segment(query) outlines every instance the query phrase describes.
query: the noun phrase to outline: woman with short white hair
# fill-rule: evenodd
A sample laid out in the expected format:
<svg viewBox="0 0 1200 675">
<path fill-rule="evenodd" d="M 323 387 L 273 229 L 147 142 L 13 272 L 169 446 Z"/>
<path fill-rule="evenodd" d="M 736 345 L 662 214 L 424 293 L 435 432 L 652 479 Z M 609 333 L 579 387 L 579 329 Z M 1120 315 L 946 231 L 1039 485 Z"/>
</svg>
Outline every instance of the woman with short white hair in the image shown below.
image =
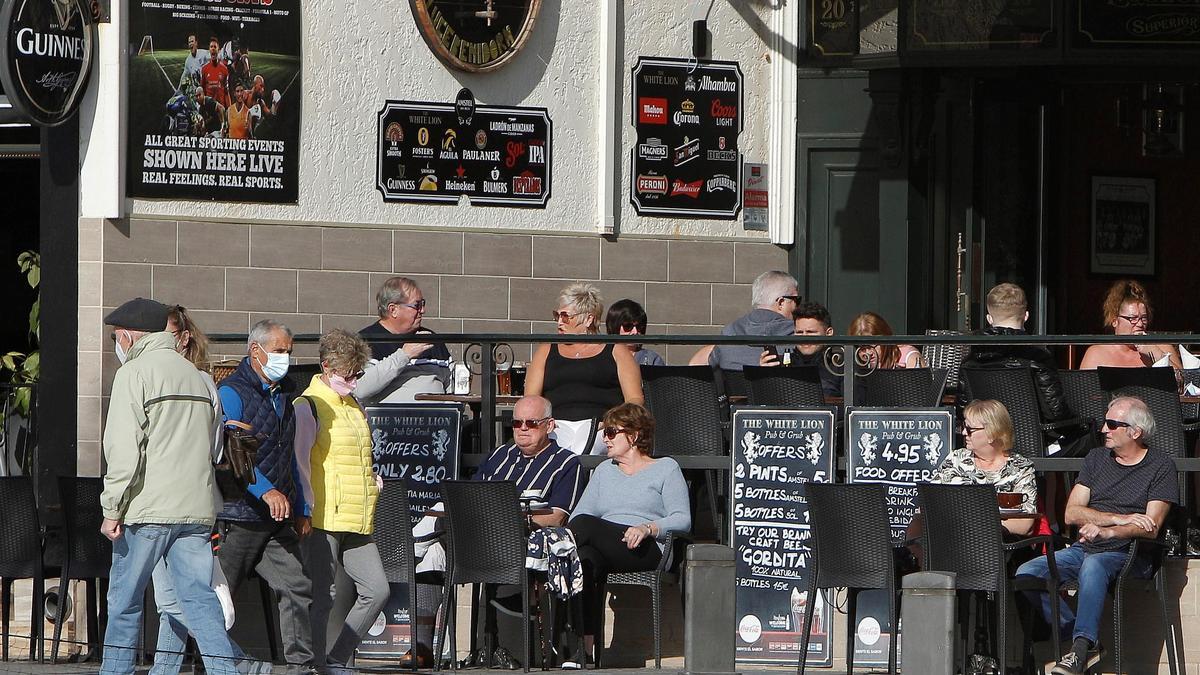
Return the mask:
<svg viewBox="0 0 1200 675">
<path fill-rule="evenodd" d="M 640 369 L 627 345 L 601 344 L 573 341 L 538 346 L 527 370 L 525 394 L 542 396 L 550 400 L 555 412 L 556 426 L 555 436 L 559 445 L 579 454 L 593 454 L 605 451 L 595 431 L 597 422 L 607 410 L 621 403 L 643 403 Z M 553 314 L 559 334 L 575 340 L 598 333 L 604 310 L 603 301 L 597 287 L 578 281 L 561 290 Z"/>
</svg>

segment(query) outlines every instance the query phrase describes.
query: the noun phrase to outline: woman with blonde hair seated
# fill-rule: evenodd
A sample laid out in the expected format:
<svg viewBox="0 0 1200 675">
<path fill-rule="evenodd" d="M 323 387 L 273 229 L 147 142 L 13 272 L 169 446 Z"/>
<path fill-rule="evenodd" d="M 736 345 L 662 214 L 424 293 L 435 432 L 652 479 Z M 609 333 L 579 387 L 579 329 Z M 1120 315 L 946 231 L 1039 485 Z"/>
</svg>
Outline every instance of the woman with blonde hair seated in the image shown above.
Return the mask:
<svg viewBox="0 0 1200 675">
<path fill-rule="evenodd" d="M 926 363 L 919 350 L 911 345 L 875 345 L 866 352 L 866 359 L 868 364 L 880 369 L 926 368 Z M 847 333 L 852 336 L 890 336 L 894 334 L 892 329 L 886 320 L 875 312 L 864 312 L 853 319 Z"/>
<path fill-rule="evenodd" d="M 1111 330 L 1116 335 L 1143 336 L 1147 334 L 1153 313 L 1151 302 L 1147 291 L 1139 282 L 1132 280 L 1118 280 L 1110 286 L 1103 305 L 1103 316 L 1106 328 Z M 1103 344 L 1090 346 L 1085 352 L 1080 369 L 1094 369 L 1100 366 L 1125 367 L 1152 366 L 1157 365 L 1182 368 L 1179 352 L 1172 344 Z"/>
<path fill-rule="evenodd" d="M 592 284 L 574 283 L 563 289 L 552 313 L 557 325 L 557 330 L 568 342 L 541 345 L 536 349 L 527 371 L 525 394 L 544 397 L 552 403 L 556 422 L 555 438 L 559 445 L 578 454 L 597 454 L 604 450 L 596 431 L 596 421 L 609 409 L 623 402 L 641 404 L 643 400 L 641 374 L 632 352 L 626 345 L 588 343 L 585 336 L 598 334 L 605 306 L 599 292 Z"/>
</svg>

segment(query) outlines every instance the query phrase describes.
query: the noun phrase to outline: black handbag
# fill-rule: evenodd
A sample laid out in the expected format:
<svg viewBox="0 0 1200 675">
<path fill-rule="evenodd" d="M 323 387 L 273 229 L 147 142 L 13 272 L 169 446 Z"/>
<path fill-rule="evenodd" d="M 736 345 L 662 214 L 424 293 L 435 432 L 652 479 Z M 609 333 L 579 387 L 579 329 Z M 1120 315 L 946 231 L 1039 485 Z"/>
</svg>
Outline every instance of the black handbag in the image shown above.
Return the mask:
<svg viewBox="0 0 1200 675">
<path fill-rule="evenodd" d="M 224 448 L 221 459 L 214 467 L 217 484 L 224 500 L 229 501 L 240 499 L 246 494 L 247 487 L 255 483 L 255 470 L 257 463 L 257 453 L 261 443 L 261 437 L 253 433 L 253 427 L 237 420 L 227 420 L 224 427 Z"/>
</svg>

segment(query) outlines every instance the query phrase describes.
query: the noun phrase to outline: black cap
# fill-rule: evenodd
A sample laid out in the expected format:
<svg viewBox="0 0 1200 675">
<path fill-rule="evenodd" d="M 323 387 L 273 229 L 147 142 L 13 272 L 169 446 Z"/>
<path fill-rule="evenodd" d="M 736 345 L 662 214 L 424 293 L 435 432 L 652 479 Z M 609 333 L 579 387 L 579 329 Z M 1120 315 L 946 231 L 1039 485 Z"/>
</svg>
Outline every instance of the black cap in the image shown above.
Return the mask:
<svg viewBox="0 0 1200 675">
<path fill-rule="evenodd" d="M 138 297 L 126 302 L 107 315 L 104 319 L 104 323 L 115 327 L 141 331 L 154 332 L 165 330 L 167 322 L 169 310 L 167 306 L 156 301 Z"/>
</svg>

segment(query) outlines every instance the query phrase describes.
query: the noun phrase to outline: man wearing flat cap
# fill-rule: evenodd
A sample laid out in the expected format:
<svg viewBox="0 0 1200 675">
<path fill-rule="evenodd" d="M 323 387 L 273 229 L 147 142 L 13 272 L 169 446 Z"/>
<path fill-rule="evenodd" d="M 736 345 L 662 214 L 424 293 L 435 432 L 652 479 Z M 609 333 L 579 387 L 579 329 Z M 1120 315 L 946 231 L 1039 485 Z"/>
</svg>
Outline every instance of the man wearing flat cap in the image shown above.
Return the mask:
<svg viewBox="0 0 1200 675">
<path fill-rule="evenodd" d="M 101 499 L 103 518 L 101 532 L 114 542 L 108 597 L 109 611 L 102 674 L 132 674 L 144 591 L 158 561 L 164 558 L 188 626 L 198 644 L 209 673 L 232 675 L 237 672 L 221 606 L 211 586 L 213 559 L 209 539 L 215 518 L 211 445 L 218 423 L 211 392 L 199 370 L 175 350 L 175 336 L 166 330 L 168 307 L 155 301 L 139 298 L 124 303 L 105 318 L 121 365 L 114 378 L 102 447 L 107 467 Z"/>
</svg>

